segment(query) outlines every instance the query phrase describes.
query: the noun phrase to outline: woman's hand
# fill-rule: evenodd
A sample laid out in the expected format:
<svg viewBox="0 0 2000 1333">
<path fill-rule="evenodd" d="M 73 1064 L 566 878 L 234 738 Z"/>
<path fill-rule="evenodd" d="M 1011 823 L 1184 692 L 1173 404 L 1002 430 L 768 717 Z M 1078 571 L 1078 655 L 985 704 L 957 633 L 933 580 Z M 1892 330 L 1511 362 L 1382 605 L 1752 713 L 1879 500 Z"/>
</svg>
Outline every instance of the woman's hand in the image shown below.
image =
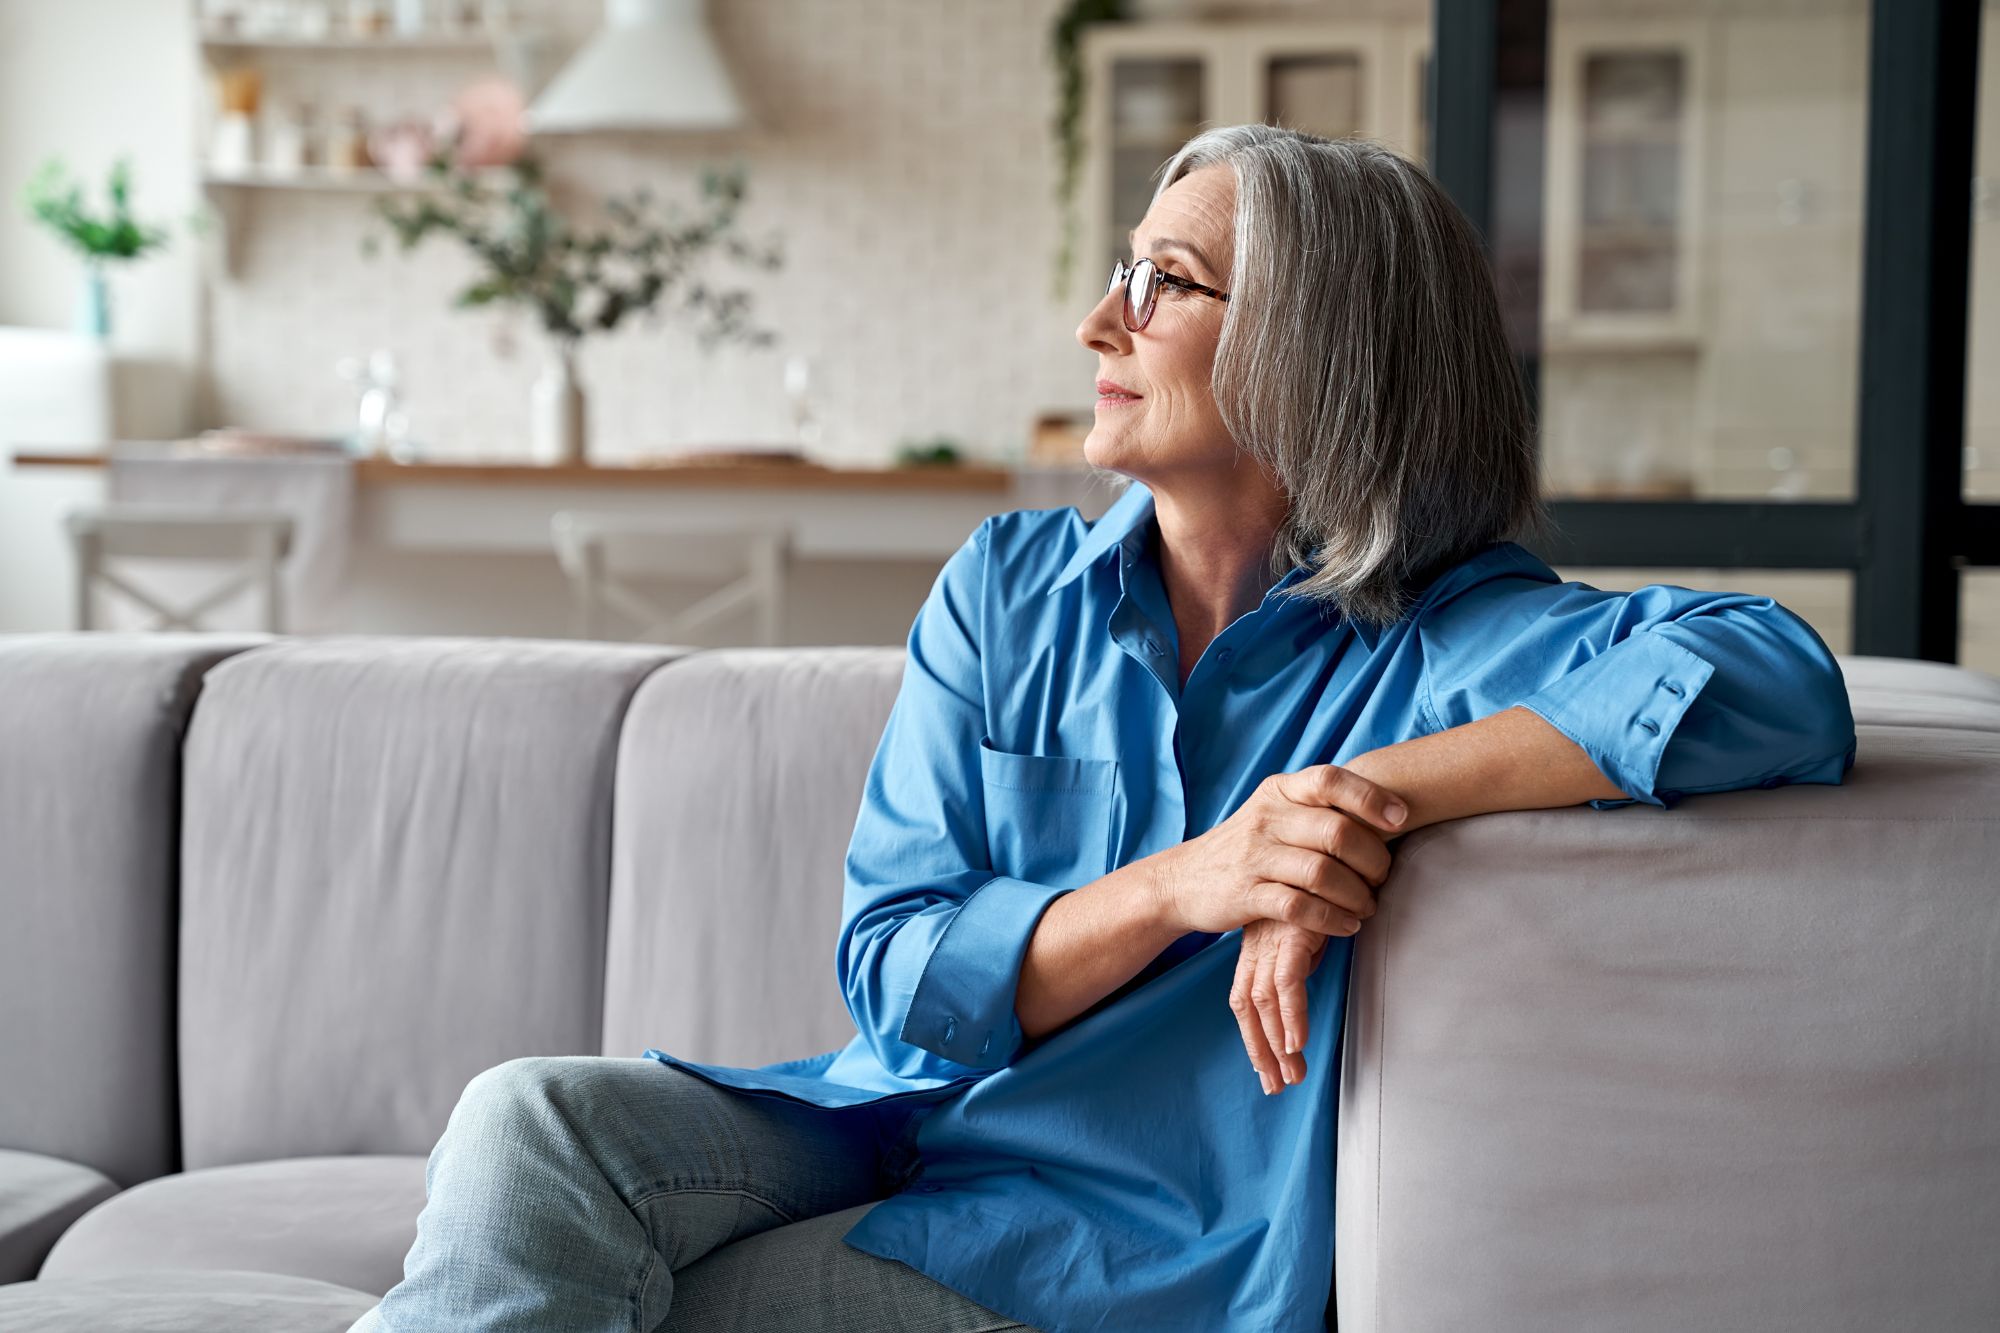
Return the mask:
<svg viewBox="0 0 2000 1333">
<path fill-rule="evenodd" d="M 1180 930 L 1217 933 L 1244 926 L 1237 977 L 1230 999 L 1252 1061 L 1268 1092 L 1283 1086 L 1283 1068 L 1302 1078 L 1304 1062 L 1293 1053 L 1305 1044 L 1304 982 L 1317 965 L 1329 934 L 1351 935 L 1375 909 L 1373 892 L 1386 878 L 1392 860 L 1383 836 L 1404 824 L 1408 811 L 1393 794 L 1347 767 L 1320 765 L 1267 778 L 1233 815 L 1200 836 L 1162 854 L 1160 882 L 1166 912 Z"/>
<path fill-rule="evenodd" d="M 1202 834 L 1157 855 L 1156 880 L 1161 912 L 1181 932 L 1222 933 L 1264 918 L 1305 927 L 1324 935 L 1352 934 L 1375 909 L 1372 889 L 1385 879 L 1391 862 L 1384 838 L 1395 833 L 1408 812 L 1394 794 L 1344 767 L 1327 764 L 1267 777 L 1233 814 Z"/>
<path fill-rule="evenodd" d="M 1241 1025 L 1246 1048 L 1268 1095 L 1303 1079 L 1306 1070 L 1302 1053 L 1308 1034 L 1306 982 L 1321 962 L 1328 936 L 1306 927 L 1265 919 L 1245 925 L 1230 1003 Z"/>
</svg>

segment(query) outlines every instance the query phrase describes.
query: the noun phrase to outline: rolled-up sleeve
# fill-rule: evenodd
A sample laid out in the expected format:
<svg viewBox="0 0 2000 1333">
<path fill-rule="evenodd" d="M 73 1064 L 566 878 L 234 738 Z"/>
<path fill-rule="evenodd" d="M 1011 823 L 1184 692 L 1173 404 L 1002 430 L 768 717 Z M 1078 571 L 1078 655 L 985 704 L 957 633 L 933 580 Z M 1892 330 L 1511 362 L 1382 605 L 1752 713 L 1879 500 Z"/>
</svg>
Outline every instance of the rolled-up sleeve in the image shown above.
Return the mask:
<svg viewBox="0 0 2000 1333">
<path fill-rule="evenodd" d="M 907 1078 L 947 1077 L 1009 1065 L 1024 1043 L 1014 1006 L 1021 963 L 1043 910 L 1067 889 L 995 874 L 988 852 L 979 748 L 986 729 L 980 645 L 990 519 L 945 563 L 911 629 L 900 689 L 871 764 L 846 861 L 843 912 L 836 964 L 839 983 L 856 1028 L 887 1070 Z"/>
<path fill-rule="evenodd" d="M 1450 728 L 1516 705 L 1534 712 L 1580 746 L 1627 798 L 1592 801 L 1604 810 L 1641 802 L 1671 808 L 1685 794 L 1801 782 L 1839 784 L 1854 760 L 1856 740 L 1846 685 L 1834 657 L 1814 630 L 1793 612 L 1767 597 L 1654 584 L 1629 592 L 1609 592 L 1578 583 L 1526 586 L 1513 582 L 1515 602 L 1492 591 L 1450 609 L 1448 630 L 1426 631 L 1425 696 L 1437 726 Z"/>
</svg>

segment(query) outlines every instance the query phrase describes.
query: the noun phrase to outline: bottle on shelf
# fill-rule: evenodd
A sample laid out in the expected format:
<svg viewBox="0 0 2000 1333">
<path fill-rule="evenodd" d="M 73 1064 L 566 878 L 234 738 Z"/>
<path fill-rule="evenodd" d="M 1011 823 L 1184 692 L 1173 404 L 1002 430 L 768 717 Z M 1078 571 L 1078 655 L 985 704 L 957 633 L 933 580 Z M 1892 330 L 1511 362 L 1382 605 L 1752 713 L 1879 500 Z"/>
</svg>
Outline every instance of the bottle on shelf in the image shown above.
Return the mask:
<svg viewBox="0 0 2000 1333">
<path fill-rule="evenodd" d="M 343 112 L 335 126 L 329 133 L 327 143 L 326 166 L 334 172 L 354 172 L 364 170 L 372 165 L 367 145 L 368 128 L 365 113 L 358 107 L 350 106 Z"/>
</svg>

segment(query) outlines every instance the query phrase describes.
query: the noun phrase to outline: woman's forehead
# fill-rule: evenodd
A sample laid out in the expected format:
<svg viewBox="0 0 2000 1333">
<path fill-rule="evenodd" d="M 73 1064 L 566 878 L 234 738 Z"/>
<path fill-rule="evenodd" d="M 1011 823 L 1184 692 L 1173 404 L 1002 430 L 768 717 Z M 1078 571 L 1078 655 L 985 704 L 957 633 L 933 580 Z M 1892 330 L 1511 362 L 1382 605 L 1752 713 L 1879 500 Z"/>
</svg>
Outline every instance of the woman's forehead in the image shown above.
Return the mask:
<svg viewBox="0 0 2000 1333">
<path fill-rule="evenodd" d="M 1219 164 L 1197 170 L 1173 182 L 1157 197 L 1144 219 L 1128 237 L 1136 253 L 1160 253 L 1172 243 L 1187 251 L 1213 273 L 1221 273 L 1232 251 L 1235 183 L 1233 170 Z"/>
</svg>

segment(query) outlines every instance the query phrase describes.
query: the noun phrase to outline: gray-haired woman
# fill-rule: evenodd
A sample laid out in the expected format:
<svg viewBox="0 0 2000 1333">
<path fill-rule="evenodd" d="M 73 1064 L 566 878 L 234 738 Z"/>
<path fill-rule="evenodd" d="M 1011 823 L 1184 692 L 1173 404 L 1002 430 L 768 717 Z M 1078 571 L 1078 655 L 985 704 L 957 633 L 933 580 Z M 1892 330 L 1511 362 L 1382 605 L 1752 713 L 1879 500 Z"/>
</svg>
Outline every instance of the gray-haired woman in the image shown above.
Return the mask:
<svg viewBox="0 0 2000 1333">
<path fill-rule="evenodd" d="M 1838 783 L 1854 757 L 1854 731 L 1838 666 L 1813 630 L 1770 599 L 1657 585 L 1619 594 L 1563 581 L 1517 543 L 1539 518 L 1533 435 L 1476 235 L 1431 179 L 1385 147 L 1252 125 L 1206 131 L 1175 155 L 1105 294 L 1076 331 L 1096 360 L 1098 404 L 1088 460 L 1133 482 L 1095 524 L 1071 510 L 1005 513 L 986 520 L 947 562 L 911 629 L 902 686 L 870 770 L 849 852 L 836 967 L 858 1034 L 844 1049 L 759 1068 L 590 1057 L 512 1061 L 473 1080 L 430 1161 L 430 1196 L 404 1278 L 362 1327 L 482 1329 L 1318 1329 L 1330 1304 L 1338 1046 L 1351 942 L 1392 869 L 1391 840 L 1425 825 L 1494 810 L 1649 803 L 1778 780 Z"/>
</svg>

